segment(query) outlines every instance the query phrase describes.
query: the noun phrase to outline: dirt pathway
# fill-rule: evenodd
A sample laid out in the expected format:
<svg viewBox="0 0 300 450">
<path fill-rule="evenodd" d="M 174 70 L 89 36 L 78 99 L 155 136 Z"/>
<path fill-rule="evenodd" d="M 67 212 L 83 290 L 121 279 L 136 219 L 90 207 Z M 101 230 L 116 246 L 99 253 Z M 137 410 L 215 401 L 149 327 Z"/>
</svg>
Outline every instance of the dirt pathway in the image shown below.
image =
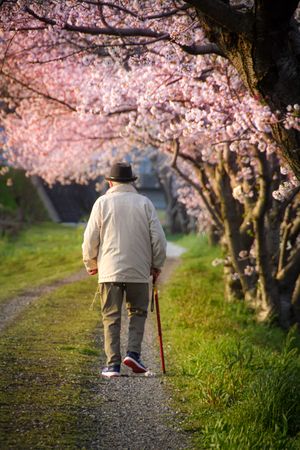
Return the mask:
<svg viewBox="0 0 300 450">
<path fill-rule="evenodd" d="M 39 286 L 30 290 L 27 290 L 20 294 L 14 297 L 4 304 L 0 306 L 0 332 L 14 320 L 22 311 L 25 308 L 42 296 L 52 292 L 61 286 L 79 281 L 87 277 L 88 276 L 84 268 L 79 271 L 61 280 L 58 280 L 46 285 Z M 185 250 L 181 247 L 175 244 L 168 242 L 167 252 L 169 261 L 165 268 L 161 278 L 163 283 L 166 280 L 173 269 L 174 264 L 178 261 L 178 258 Z"/>
<path fill-rule="evenodd" d="M 151 368 L 152 377 L 134 375 L 124 365 L 121 377 L 108 380 L 100 380 L 99 386 L 100 396 L 104 401 L 101 410 L 99 421 L 97 441 L 92 443 L 92 447 L 107 450 L 111 449 L 146 450 L 184 449 L 191 448 L 188 444 L 188 438 L 178 427 L 179 418 L 176 412 L 170 406 L 170 394 L 166 387 L 167 377 L 161 375 L 155 326 L 152 320 L 148 320 L 142 353 L 145 364 Z M 122 340 L 123 354 L 125 354 L 126 342 L 126 322 L 124 319 L 123 324 Z"/>
<path fill-rule="evenodd" d="M 155 314 L 149 313 L 149 318 L 146 323 L 146 327 L 142 353 L 142 358 L 147 367 L 151 369 L 152 377 L 133 375 L 130 369 L 122 366 L 122 376 L 118 378 L 100 380 L 99 389 L 101 393 L 100 397 L 104 399 L 98 431 L 97 441 L 92 443 L 92 448 L 130 450 L 172 450 L 191 448 L 187 435 L 180 430 L 178 423 L 180 419 L 171 406 L 170 392 L 166 389 L 167 377 L 161 374 Z M 161 284 L 165 283 L 179 262 L 178 256 L 183 252 L 178 246 L 168 246 L 168 258 L 160 280 Z M 126 352 L 127 332 L 128 321 L 124 310 L 122 321 L 121 343 L 123 356 Z"/>
<path fill-rule="evenodd" d="M 47 285 L 42 285 L 32 289 L 24 292 L 14 297 L 4 304 L 0 306 L 0 332 L 4 330 L 22 311 L 32 303 L 37 300 L 43 295 L 48 294 L 52 292 L 61 286 L 75 282 L 83 279 L 88 276 L 85 269 L 81 269 L 80 271 L 73 274 L 61 280 L 57 280 Z"/>
<path fill-rule="evenodd" d="M 91 385 L 91 392 L 87 395 L 100 400 L 96 408 L 88 411 L 93 415 L 93 430 L 91 430 L 87 447 L 82 447 L 83 442 L 80 442 L 80 448 L 86 448 L 106 450 L 112 449 L 129 450 L 172 450 L 192 448 L 187 435 L 180 430 L 179 426 L 180 416 L 172 409 L 170 392 L 167 388 L 168 377 L 161 374 L 155 313 L 149 313 L 149 318 L 146 325 L 142 356 L 144 362 L 151 369 L 152 375 L 148 377 L 135 375 L 126 367 L 122 367 L 122 377 L 109 380 L 101 378 L 99 370 L 99 377 L 96 383 Z M 41 296 L 52 292 L 59 287 L 83 279 L 87 276 L 85 270 L 80 271 L 68 277 L 45 286 L 38 287 L 15 297 L 0 309 L 0 332 L 13 321 L 24 309 L 35 301 Z M 175 268 L 180 263 L 179 256 L 184 250 L 173 244 L 168 244 L 168 258 L 160 279 L 161 284 L 165 283 Z M 122 334 L 122 353 L 125 355 L 127 335 L 127 316 L 123 313 Z M 104 360 L 99 363 L 104 365 Z"/>
</svg>

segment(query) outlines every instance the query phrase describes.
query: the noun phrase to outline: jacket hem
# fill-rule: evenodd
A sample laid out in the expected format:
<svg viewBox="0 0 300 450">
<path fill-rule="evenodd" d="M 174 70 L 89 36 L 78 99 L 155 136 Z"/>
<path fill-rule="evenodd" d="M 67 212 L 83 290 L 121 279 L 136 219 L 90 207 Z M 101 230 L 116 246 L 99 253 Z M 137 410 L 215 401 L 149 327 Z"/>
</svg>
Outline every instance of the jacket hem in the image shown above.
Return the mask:
<svg viewBox="0 0 300 450">
<path fill-rule="evenodd" d="M 117 277 L 117 278 L 112 277 L 104 278 L 98 278 L 98 283 L 108 283 L 112 282 L 121 283 L 146 283 L 148 284 L 150 280 L 150 276 L 147 278 L 137 278 L 133 279 L 125 278 L 121 278 Z"/>
</svg>

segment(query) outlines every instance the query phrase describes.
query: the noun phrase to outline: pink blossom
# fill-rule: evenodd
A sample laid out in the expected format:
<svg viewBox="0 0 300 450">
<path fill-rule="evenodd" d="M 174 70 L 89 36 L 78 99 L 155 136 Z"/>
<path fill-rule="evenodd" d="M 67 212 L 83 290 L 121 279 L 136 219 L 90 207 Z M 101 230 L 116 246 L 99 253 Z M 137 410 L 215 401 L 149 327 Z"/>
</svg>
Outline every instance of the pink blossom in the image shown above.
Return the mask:
<svg viewBox="0 0 300 450">
<path fill-rule="evenodd" d="M 244 274 L 247 276 L 251 276 L 254 272 L 255 270 L 253 266 L 247 265 L 245 269 L 244 270 Z"/>
</svg>

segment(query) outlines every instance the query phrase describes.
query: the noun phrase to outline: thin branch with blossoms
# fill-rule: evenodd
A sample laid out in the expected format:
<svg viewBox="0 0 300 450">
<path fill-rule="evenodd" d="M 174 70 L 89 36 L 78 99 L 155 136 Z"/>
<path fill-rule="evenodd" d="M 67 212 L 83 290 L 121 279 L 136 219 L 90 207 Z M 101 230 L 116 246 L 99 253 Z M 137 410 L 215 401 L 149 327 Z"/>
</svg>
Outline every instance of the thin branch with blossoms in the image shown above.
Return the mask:
<svg viewBox="0 0 300 450">
<path fill-rule="evenodd" d="M 224 230 L 223 229 L 223 225 L 217 213 L 204 194 L 204 190 L 189 177 L 179 168 L 177 163 L 178 157 L 182 157 L 180 150 L 180 145 L 178 140 L 175 140 L 173 147 L 174 149 L 172 161 L 170 165 L 180 176 L 183 179 L 196 190 L 199 194 L 204 204 L 211 215 L 220 231 Z"/>
<path fill-rule="evenodd" d="M 1 74 L 6 78 L 21 86 L 27 90 L 42 97 L 43 97 L 48 100 L 52 101 L 61 105 L 67 108 L 72 111 L 76 112 L 76 108 L 64 101 L 54 97 L 44 92 L 42 92 L 34 88 L 33 86 L 29 85 L 9 74 L 2 70 Z"/>
</svg>

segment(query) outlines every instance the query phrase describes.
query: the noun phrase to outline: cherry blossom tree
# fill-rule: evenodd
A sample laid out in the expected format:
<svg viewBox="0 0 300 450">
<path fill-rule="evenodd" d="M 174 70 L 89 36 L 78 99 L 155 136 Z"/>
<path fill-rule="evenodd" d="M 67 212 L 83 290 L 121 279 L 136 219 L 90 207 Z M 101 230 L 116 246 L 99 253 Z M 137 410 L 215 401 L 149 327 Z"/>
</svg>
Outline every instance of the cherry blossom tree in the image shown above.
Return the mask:
<svg viewBox="0 0 300 450">
<path fill-rule="evenodd" d="M 289 162 L 297 177 L 300 177 L 299 129 L 293 127 L 287 128 L 283 125 L 286 108 L 300 104 L 299 59 L 300 44 L 297 13 L 298 0 L 287 2 L 262 0 L 248 0 L 242 1 L 214 0 L 167 1 L 162 3 L 157 0 L 147 0 L 141 9 L 140 2 L 130 1 L 120 1 L 104 2 L 93 0 L 85 0 L 58 2 L 54 0 L 46 2 L 20 0 L 16 1 L 4 1 L 2 3 L 3 17 L 2 24 L 4 28 L 33 33 L 40 41 L 40 34 L 46 32 L 47 27 L 55 28 L 60 32 L 58 38 L 52 38 L 52 46 L 55 42 L 60 45 L 64 39 L 74 46 L 72 52 L 82 52 L 87 49 L 105 53 L 112 45 L 120 50 L 125 48 L 124 65 L 128 57 L 128 48 L 141 50 L 146 45 L 154 49 L 156 44 L 174 45 L 193 55 L 212 53 L 222 55 L 233 64 L 251 95 L 270 106 L 274 113 L 277 110 L 282 119 L 272 125 L 273 136 L 281 148 L 281 152 Z M 205 40 L 203 32 L 209 40 Z"/>
<path fill-rule="evenodd" d="M 269 154 L 258 149 L 253 143 L 247 153 L 231 151 L 229 145 L 225 144 L 223 150 L 219 150 L 219 161 L 213 164 L 201 161 L 201 156 L 195 152 L 193 157 L 184 153 L 177 142 L 176 157 L 173 164 L 178 172 L 187 180 L 193 175 L 198 174 L 198 180 L 193 181 L 194 189 L 212 201 L 214 215 L 219 219 L 213 224 L 221 235 L 224 252 L 224 259 L 214 261 L 213 264 L 224 264 L 227 298 L 245 298 L 257 310 L 262 318 L 277 316 L 283 326 L 288 327 L 294 319 L 299 321 L 299 258 L 299 188 L 295 187 L 283 200 L 280 189 L 272 193 L 281 183 L 287 182 L 287 176 L 280 166 L 280 162 L 276 153 Z M 189 208 L 201 211 L 201 198 L 186 192 L 183 198 Z M 188 165 L 182 174 L 180 158 Z"/>
<path fill-rule="evenodd" d="M 264 0 L 243 1 L 211 0 L 192 0 L 187 3 L 194 5 L 198 13 L 198 20 L 208 39 L 215 43 L 219 51 L 233 64 L 251 95 L 268 105 L 274 111 L 278 111 L 283 116 L 290 105 L 300 105 L 300 41 L 298 0 L 292 0 L 288 2 Z M 273 136 L 282 148 L 282 153 L 289 162 L 298 178 L 300 171 L 300 144 L 299 129 L 287 129 L 279 122 L 272 125 Z"/>
<path fill-rule="evenodd" d="M 211 226 L 222 239 L 228 296 L 237 295 L 244 297 L 267 315 L 276 315 L 285 326 L 295 316 L 299 321 L 300 286 L 299 275 L 299 188 L 293 175 L 283 166 L 280 157 L 282 140 L 274 137 L 274 130 L 281 130 L 286 143 L 299 129 L 298 103 L 284 104 L 271 110 L 254 91 L 249 94 L 249 87 L 224 57 L 226 49 L 208 42 L 200 25 L 208 13 L 198 19 L 193 8 L 182 2 L 146 2 L 142 14 L 138 2 L 105 2 L 85 1 L 53 2 L 45 4 L 35 2 L 3 2 L 1 45 L 1 74 L 2 96 L 6 111 L 2 118 L 7 138 L 6 155 L 10 161 L 25 168 L 30 173 L 38 173 L 49 181 L 75 179 L 80 181 L 99 173 L 111 159 L 129 152 L 132 146 L 155 149 L 168 155 L 173 169 L 187 184 L 178 187 L 178 192 L 188 209 L 197 215 L 203 228 Z M 297 156 L 292 164 L 297 168 Z M 238 17 L 246 13 L 240 9 Z"/>
<path fill-rule="evenodd" d="M 226 256 L 224 261 L 228 295 L 242 295 L 265 316 L 276 315 L 285 327 L 299 314 L 299 201 L 297 181 L 283 168 L 271 134 L 271 125 L 278 120 L 268 109 L 248 96 L 234 71 L 221 60 L 214 62 L 214 71 L 206 75 L 206 82 L 186 78 L 180 88 L 174 82 L 164 88 L 164 100 L 162 104 L 158 88 L 154 90 L 150 102 L 150 92 L 144 92 L 151 118 L 145 111 L 127 127 L 136 136 L 142 135 L 142 140 L 155 143 L 173 154 L 173 166 L 194 192 L 186 194 L 186 186 L 182 193 L 185 203 L 199 213 L 205 207 L 206 215 L 200 215 L 204 225 L 211 222 L 222 237 L 222 243 Z"/>
</svg>

